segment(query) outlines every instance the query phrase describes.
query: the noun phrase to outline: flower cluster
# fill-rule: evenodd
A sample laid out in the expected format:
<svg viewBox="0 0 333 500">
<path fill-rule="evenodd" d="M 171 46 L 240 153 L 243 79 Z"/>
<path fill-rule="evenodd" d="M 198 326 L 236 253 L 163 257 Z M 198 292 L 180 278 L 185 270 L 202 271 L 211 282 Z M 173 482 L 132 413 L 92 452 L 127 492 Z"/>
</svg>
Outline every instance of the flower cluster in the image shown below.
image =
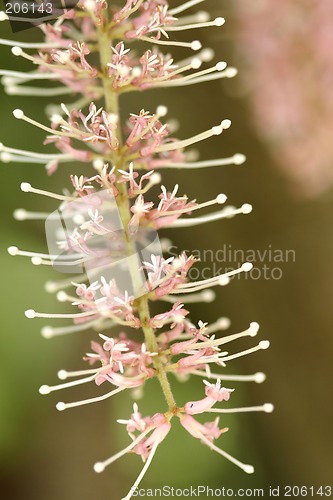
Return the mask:
<svg viewBox="0 0 333 500">
<path fill-rule="evenodd" d="M 69 274 L 65 279 L 46 283 L 46 290 L 57 293 L 58 301 L 72 303 L 75 312 L 62 314 L 43 313 L 30 309 L 25 312 L 27 318 L 70 318 L 74 322 L 64 327 L 43 326 L 42 333 L 46 338 L 92 329 L 98 334 L 85 358 L 89 368 L 76 371 L 59 370 L 60 380 L 74 379 L 53 386 L 42 385 L 39 392 L 43 394 L 87 383 L 111 388 L 101 395 L 86 400 L 56 404 L 59 411 L 104 400 L 126 389 L 143 392 L 146 380 L 154 377 L 158 379 L 167 404 L 166 412 L 143 418 L 135 403 L 130 419 L 119 421 L 126 426 L 131 442 L 125 449 L 104 461 L 95 464 L 95 472 L 102 472 L 107 465 L 129 452 L 137 453 L 146 464 L 125 499 L 130 498 L 147 470 L 158 447 L 168 434 L 173 418 L 178 418 L 186 431 L 248 473 L 253 472 L 253 467 L 239 461 L 213 443 L 228 429 L 219 427 L 219 419 L 202 424 L 194 416 L 199 414 L 250 411 L 272 412 L 272 404 L 243 408 L 224 408 L 223 403 L 229 400 L 234 388 L 223 387 L 221 382 L 264 381 L 265 375 L 259 372 L 251 375 L 225 375 L 224 370 L 230 360 L 267 348 L 269 341 L 261 341 L 253 347 L 230 354 L 222 349 L 223 345 L 244 337 L 254 337 L 260 328 L 255 322 L 242 332 L 222 336 L 218 334 L 229 327 L 229 319 L 221 318 L 209 325 L 201 321 L 195 326 L 188 317 L 187 304 L 214 300 L 213 286 L 226 286 L 234 274 L 250 271 L 252 264 L 245 262 L 239 269 L 206 279 L 190 281 L 189 271 L 197 259 L 185 253 L 167 258 L 161 254 L 165 244 L 156 237 L 159 228 L 184 228 L 252 212 L 252 207 L 247 203 L 238 208 L 226 204 L 227 196 L 218 192 L 213 200 L 198 202 L 180 194 L 178 184 L 169 188 L 162 184 L 158 195 L 152 196 L 151 188 L 161 183 L 163 168 L 200 168 L 243 163 L 246 158 L 238 152 L 232 157 L 206 161 L 192 161 L 188 146 L 223 133 L 232 123 L 227 119 L 192 137 L 181 140 L 173 137 L 172 126 L 162 122 L 167 113 L 166 106 L 158 106 L 155 113 L 139 108 L 122 124 L 119 113 L 119 98 L 126 92 L 164 86 L 182 86 L 236 75 L 236 70 L 221 62 L 198 72 L 199 67 L 213 57 L 212 50 L 202 49 L 198 41 L 187 42 L 171 41 L 170 34 L 176 31 L 223 25 L 223 17 L 210 21 L 207 12 L 181 17 L 177 16 L 203 0 L 192 0 L 170 10 L 167 0 L 130 0 L 120 9 L 103 0 L 80 0 L 77 10 L 64 14 L 52 25 L 41 25 L 46 41 L 39 43 L 16 43 L 2 39 L 1 44 L 12 45 L 13 55 L 30 60 L 38 69 L 28 73 L 1 70 L 7 93 L 52 96 L 77 93 L 77 100 L 71 104 L 52 105 L 48 125 L 38 122 L 17 108 L 13 116 L 47 132 L 45 143 L 54 145 L 58 153 L 46 154 L 0 146 L 2 162 L 43 163 L 50 175 L 65 163 L 75 161 L 91 164 L 94 170 L 90 177 L 70 175 L 71 188 L 59 194 L 32 187 L 27 181 L 21 184 L 22 191 L 58 200 L 63 221 L 68 225 L 68 231 L 53 230 L 56 239 L 53 252 L 46 253 L 25 251 L 13 246 L 8 249 L 10 254 L 30 257 L 34 265 L 51 265 Z M 177 404 L 173 395 L 170 377 L 182 381 L 190 375 L 204 378 L 204 398 Z M 196 57 L 175 63 L 171 56 L 154 48 L 158 45 L 185 47 L 198 52 Z M 35 219 L 46 220 L 46 227 L 57 219 L 57 212 L 48 214 L 17 209 L 14 215 L 19 220 Z M 26 81 L 59 81 L 60 87 L 27 87 Z M 135 41 L 147 42 L 153 47 L 138 56 Z M 225 205 L 215 211 L 192 217 L 193 212 L 217 205 Z M 159 312 L 152 315 L 149 306 L 151 301 L 158 302 Z M 211 372 L 212 364 L 223 369 L 219 374 Z M 111 331 L 115 326 L 123 330 L 117 335 Z M 30 53 L 29 49 L 38 49 L 38 54 Z"/>
</svg>

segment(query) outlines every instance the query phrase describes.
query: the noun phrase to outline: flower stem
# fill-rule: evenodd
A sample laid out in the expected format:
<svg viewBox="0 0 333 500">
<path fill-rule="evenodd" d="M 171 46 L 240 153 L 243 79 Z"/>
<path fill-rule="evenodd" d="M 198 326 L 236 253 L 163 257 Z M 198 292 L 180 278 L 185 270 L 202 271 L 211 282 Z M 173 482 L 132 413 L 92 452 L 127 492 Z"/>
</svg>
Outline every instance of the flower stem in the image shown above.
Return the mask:
<svg viewBox="0 0 333 500">
<path fill-rule="evenodd" d="M 103 25 L 98 28 L 98 42 L 101 66 L 103 76 L 102 80 L 104 92 L 105 104 L 106 112 L 116 114 L 119 118 L 119 101 L 118 96 L 112 86 L 112 81 L 107 75 L 108 68 L 106 64 L 112 60 L 111 40 Z M 147 296 L 143 296 L 137 299 L 137 309 L 145 339 L 147 350 L 151 352 L 159 352 L 154 330 L 149 324 L 150 318 L 149 305 Z M 157 376 L 170 411 L 174 411 L 177 408 L 168 378 L 163 364 L 158 356 L 154 356 L 152 359 Z M 131 215 L 126 183 L 115 183 L 119 193 L 117 197 L 117 203 L 120 216 L 125 229 L 128 227 Z M 140 282 L 140 275 L 136 266 L 131 265 L 131 259 L 128 260 L 133 284 Z M 131 239 L 127 230 L 126 235 L 128 256 L 133 254 Z M 114 161 L 118 169 L 123 167 L 124 160 L 121 156 L 115 155 Z M 121 145 L 121 133 L 120 131 L 118 139 Z"/>
</svg>

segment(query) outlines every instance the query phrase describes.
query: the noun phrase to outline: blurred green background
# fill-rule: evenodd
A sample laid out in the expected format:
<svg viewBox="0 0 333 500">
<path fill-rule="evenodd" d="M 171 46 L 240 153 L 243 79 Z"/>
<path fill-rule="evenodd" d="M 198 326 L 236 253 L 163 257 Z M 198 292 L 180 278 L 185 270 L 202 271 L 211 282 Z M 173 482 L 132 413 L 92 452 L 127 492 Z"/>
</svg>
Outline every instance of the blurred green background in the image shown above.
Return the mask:
<svg viewBox="0 0 333 500">
<path fill-rule="evenodd" d="M 260 339 L 270 339 L 272 348 L 228 364 L 228 373 L 266 372 L 268 380 L 263 384 L 232 384 L 236 389 L 230 407 L 274 402 L 274 414 L 248 414 L 222 417 L 222 425 L 231 429 L 217 444 L 244 462 L 255 464 L 256 474 L 248 476 L 192 438 L 177 424 L 159 450 L 148 474 L 142 483 L 143 487 L 206 485 L 211 487 L 266 488 L 270 485 L 326 485 L 333 479 L 332 428 L 333 414 L 332 391 L 332 303 L 333 199 L 330 193 L 321 199 L 305 200 L 293 198 L 287 182 L 275 167 L 263 142 L 255 133 L 247 96 L 242 94 L 238 78 L 168 91 L 153 91 L 127 96 L 121 102 L 123 117 L 142 108 L 153 110 L 161 102 L 169 107 L 169 117 L 180 121 L 179 137 L 184 138 L 218 124 L 222 118 L 230 118 L 234 126 L 221 136 L 199 145 L 201 158 L 213 158 L 243 152 L 248 159 L 245 165 L 201 170 L 163 172 L 163 183 L 170 188 L 179 183 L 180 193 L 203 202 L 221 192 L 227 193 L 230 204 L 253 203 L 253 214 L 190 229 L 162 231 L 180 250 L 217 249 L 230 244 L 235 249 L 294 249 L 297 261 L 280 264 L 284 276 L 279 280 L 234 279 L 229 286 L 218 290 L 215 303 L 191 306 L 191 319 L 212 322 L 219 316 L 230 316 L 232 333 L 245 328 L 252 320 L 260 323 Z M 118 451 L 127 443 L 126 431 L 115 423 L 116 418 L 128 418 L 132 404 L 128 395 L 116 396 L 112 401 L 57 413 L 55 402 L 83 399 L 94 392 L 94 388 L 84 387 L 45 397 L 38 395 L 38 387 L 43 383 L 55 384 L 57 370 L 83 368 L 82 355 L 90 348 L 91 332 L 45 340 L 39 335 L 44 320 L 29 320 L 24 317 L 24 309 L 57 312 L 65 308 L 43 289 L 45 280 L 57 278 L 51 268 L 34 267 L 27 258 L 8 256 L 7 247 L 14 244 L 23 249 L 46 250 L 43 223 L 14 221 L 12 214 L 17 207 L 52 212 L 57 206 L 56 202 L 20 192 L 20 182 L 25 181 L 37 187 L 58 191 L 69 186 L 69 175 L 86 173 L 81 165 L 63 166 L 53 177 L 47 177 L 42 165 L 2 164 L 1 169 L 1 279 L 0 456 L 1 465 L 0 488 L 2 498 L 20 500 L 87 500 L 93 496 L 103 500 L 121 498 L 134 481 L 142 465 L 139 458 L 131 455 L 114 464 L 101 476 L 93 472 L 91 464 Z M 12 147 L 41 151 L 43 132 L 13 119 L 12 110 L 18 107 L 37 120 L 46 121 L 44 109 L 48 99 L 8 97 L 0 90 L 1 142 Z M 234 17 L 229 3 L 208 0 L 205 5 L 215 15 L 224 15 L 228 22 L 221 31 L 215 28 L 201 32 L 197 38 L 216 51 L 216 61 L 221 59 L 242 68 L 233 36 Z M 139 407 L 144 415 L 164 409 L 157 385 L 151 382 Z M 192 380 L 182 386 L 173 382 L 178 402 L 202 397 L 201 380 Z M 1 67 L 29 70 L 30 64 L 12 56 L 8 47 L 0 47 Z M 17 34 L 19 40 L 36 40 L 39 35 L 37 29 Z M 0 24 L 1 36 L 15 39 L 4 22 Z M 237 346 L 247 348 L 251 344 L 245 341 Z M 229 267 L 235 263 L 218 263 Z"/>
</svg>

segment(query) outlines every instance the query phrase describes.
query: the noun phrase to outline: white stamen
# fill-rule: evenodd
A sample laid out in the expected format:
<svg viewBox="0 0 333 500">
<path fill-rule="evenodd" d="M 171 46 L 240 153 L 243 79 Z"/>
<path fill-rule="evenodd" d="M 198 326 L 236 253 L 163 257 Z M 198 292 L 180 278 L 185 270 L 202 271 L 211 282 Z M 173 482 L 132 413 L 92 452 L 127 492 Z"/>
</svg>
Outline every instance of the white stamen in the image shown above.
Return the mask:
<svg viewBox="0 0 333 500">
<path fill-rule="evenodd" d="M 71 403 L 67 403 L 61 402 L 57 403 L 56 407 L 58 411 L 63 411 L 67 409 L 75 407 L 93 403 L 101 401 L 111 397 L 116 394 L 124 390 L 126 388 L 122 387 L 118 387 L 118 388 L 108 393 L 101 396 Z"/>
<path fill-rule="evenodd" d="M 94 310 L 88 311 L 80 313 L 66 314 L 59 314 L 43 313 L 39 313 L 31 309 L 30 309 L 26 311 L 25 312 L 26 317 L 31 318 L 46 318 L 53 319 L 51 318 L 59 319 L 63 319 L 67 318 L 72 319 L 92 316 L 102 311 Z"/>
<path fill-rule="evenodd" d="M 184 11 L 189 9 L 194 6 L 206 0 L 190 0 L 184 3 L 183 3 L 177 7 L 173 8 L 168 11 L 170 15 L 174 16 Z"/>
<path fill-rule="evenodd" d="M 193 85 L 212 81 L 224 78 L 231 78 L 237 75 L 238 71 L 234 68 L 227 67 L 224 71 L 213 72 L 209 71 L 202 76 L 197 77 L 194 73 L 191 78 L 186 77 L 180 78 L 176 80 L 171 80 L 164 83 L 165 84 L 157 82 L 156 86 L 163 87 L 168 87 L 172 86 L 175 87 L 179 87 Z"/>
<path fill-rule="evenodd" d="M 143 468 L 137 479 L 133 485 L 129 492 L 122 500 L 130 500 L 130 499 L 134 494 L 137 488 L 147 471 L 151 463 L 156 451 L 159 444 L 159 440 L 156 440 L 151 450 Z"/>
<path fill-rule="evenodd" d="M 249 213 L 248 207 L 244 213 L 243 206 L 238 209 L 228 206 L 222 210 L 202 217 L 178 219 L 165 226 L 171 228 L 186 227 L 190 227 L 217 220 L 225 218 L 229 218 L 239 214 L 245 214 Z"/>
<path fill-rule="evenodd" d="M 93 381 L 95 377 L 95 373 L 94 375 L 77 380 L 53 386 L 43 385 L 39 388 L 39 392 L 41 395 L 45 395 L 55 391 L 64 389 L 87 383 Z"/>
<path fill-rule="evenodd" d="M 200 434 L 200 438 L 208 447 L 214 451 L 215 451 L 240 468 L 245 472 L 251 475 L 254 471 L 254 467 L 250 465 L 246 464 L 243 463 L 238 460 L 223 450 L 219 448 L 212 443 L 202 434 Z"/>
<path fill-rule="evenodd" d="M 227 158 L 223 158 L 211 160 L 192 162 L 176 163 L 172 163 L 168 164 L 168 168 L 175 168 L 194 169 L 211 167 L 220 166 L 230 165 L 232 164 L 236 165 L 240 165 L 246 161 L 246 157 L 242 154 L 235 154 L 234 156 Z"/>
<path fill-rule="evenodd" d="M 136 446 L 136 445 L 153 429 L 148 427 L 145 431 L 140 434 L 131 444 L 116 454 L 106 460 L 102 462 L 98 462 L 94 464 L 94 471 L 98 473 L 100 473 L 104 471 L 106 467 L 114 462 L 126 454 Z"/>
<path fill-rule="evenodd" d="M 214 301 L 216 297 L 216 295 L 214 291 L 210 289 L 207 289 L 202 292 L 194 293 L 188 296 L 182 297 L 182 302 L 185 303 L 195 303 L 199 302 L 210 303 Z M 176 297 L 169 296 L 165 296 L 160 299 L 166 302 L 173 303 L 177 302 L 179 299 Z"/>
<path fill-rule="evenodd" d="M 20 42 L 16 40 L 0 39 L 0 45 L 9 46 L 13 47 L 13 49 L 16 48 L 32 48 L 36 49 L 49 48 L 59 48 L 59 44 L 51 43 L 36 43 L 24 42 Z M 18 20 L 15 17 L 14 20 Z"/>
<path fill-rule="evenodd" d="M 260 341 L 258 345 L 254 347 L 237 353 L 229 356 L 223 357 L 221 358 L 223 362 L 238 358 L 248 354 L 250 354 L 259 350 L 266 349 L 268 348 L 270 344 L 269 341 Z"/>
<path fill-rule="evenodd" d="M 190 138 L 184 140 L 168 143 L 160 146 L 155 149 L 155 152 L 171 151 L 184 148 L 201 141 L 211 137 L 214 135 L 219 135 L 223 132 L 223 128 L 222 123 L 221 125 L 213 127 L 210 129 L 194 136 Z"/>
<path fill-rule="evenodd" d="M 45 196 L 55 199 L 63 201 L 74 201 L 77 199 L 74 197 L 60 195 L 47 191 L 42 190 L 35 188 L 32 187 L 30 183 L 22 182 L 21 185 L 21 190 L 24 192 L 31 192 L 35 194 L 39 194 Z"/>
<path fill-rule="evenodd" d="M 236 275 L 242 272 L 246 272 L 248 270 L 248 266 L 244 266 L 244 264 L 239 268 L 235 269 L 224 274 L 203 280 L 188 283 L 180 284 L 174 290 L 170 291 L 170 294 L 189 293 L 194 291 L 198 291 L 205 288 L 218 285 L 223 286 L 229 283 L 229 277 Z M 249 264 L 251 263 L 244 263 Z"/>
<path fill-rule="evenodd" d="M 259 325 L 256 323 L 251 323 L 249 328 L 241 332 L 221 338 L 217 339 L 211 339 L 204 342 L 199 342 L 192 344 L 183 350 L 200 349 L 207 347 L 216 347 L 233 341 L 243 337 L 250 336 L 252 337 L 256 335 L 259 329 Z"/>
<path fill-rule="evenodd" d="M 225 23 L 225 19 L 221 17 L 218 17 L 212 21 L 207 21 L 191 24 L 174 25 L 165 27 L 165 31 L 168 32 L 174 32 L 187 30 L 204 28 L 207 27 L 211 27 L 215 26 L 220 27 Z"/>
<path fill-rule="evenodd" d="M 57 375 L 60 380 L 65 380 L 70 377 L 80 376 L 83 375 L 95 374 L 100 370 L 98 369 L 82 370 L 69 372 L 66 370 L 62 369 L 58 371 Z"/>
<path fill-rule="evenodd" d="M 73 89 L 62 86 L 55 87 L 49 88 L 22 86 L 16 86 L 11 84 L 11 85 L 5 87 L 5 92 L 9 95 L 35 96 L 43 96 L 45 97 L 62 95 L 73 94 Z"/>
<path fill-rule="evenodd" d="M 16 209 L 13 214 L 13 216 L 16 220 L 20 221 L 29 220 L 44 220 L 50 215 L 49 213 L 37 212 L 29 212 L 24 209 L 19 208 L 21 209 Z"/>
<path fill-rule="evenodd" d="M 200 50 L 202 46 L 200 42 L 201 41 L 196 40 L 191 42 L 186 42 L 172 41 L 160 40 L 140 35 L 138 39 L 153 44 L 168 46 L 181 47 L 190 48 L 195 51 Z"/>
<path fill-rule="evenodd" d="M 71 325 L 64 327 L 59 327 L 55 328 L 51 326 L 44 326 L 41 331 L 41 335 L 45 338 L 48 339 L 56 336 L 68 334 L 72 333 L 86 330 L 97 325 L 99 320 L 93 319 L 95 320 L 85 322 L 77 325 Z"/>
<path fill-rule="evenodd" d="M 222 409 L 214 408 L 210 408 L 212 409 L 206 411 L 205 413 L 219 413 L 223 414 L 230 413 L 254 412 L 262 412 L 269 413 L 273 412 L 274 408 L 273 404 L 267 403 L 266 404 L 259 406 L 248 407 L 232 408 Z"/>
<path fill-rule="evenodd" d="M 218 380 L 219 379 L 226 381 L 244 382 L 248 382 L 263 383 L 266 379 L 265 373 L 259 372 L 252 375 L 232 375 L 216 374 L 210 372 L 208 375 L 205 371 L 196 370 L 191 372 L 193 374 L 198 376 L 205 377 Z"/>
</svg>

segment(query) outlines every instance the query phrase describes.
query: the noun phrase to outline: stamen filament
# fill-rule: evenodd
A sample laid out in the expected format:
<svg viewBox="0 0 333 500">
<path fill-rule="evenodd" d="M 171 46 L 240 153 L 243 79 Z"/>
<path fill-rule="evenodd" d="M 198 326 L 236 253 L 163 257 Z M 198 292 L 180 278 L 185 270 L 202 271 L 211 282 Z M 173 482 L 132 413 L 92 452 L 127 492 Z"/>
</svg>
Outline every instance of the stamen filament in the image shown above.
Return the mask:
<svg viewBox="0 0 333 500">
<path fill-rule="evenodd" d="M 251 465 L 242 463 L 240 461 L 221 449 L 216 446 L 211 442 L 202 434 L 200 434 L 200 439 L 211 449 L 224 457 L 228 460 L 233 463 L 247 473 L 250 474 L 254 472 L 254 467 Z"/>
<path fill-rule="evenodd" d="M 205 216 L 194 218 L 178 219 L 165 226 L 171 228 L 187 227 L 191 227 L 213 221 L 225 218 L 230 218 L 239 214 L 249 214 L 252 210 L 252 206 L 248 204 L 244 204 L 238 209 L 228 206 L 220 211 L 209 214 Z"/>
<path fill-rule="evenodd" d="M 57 336 L 72 333 L 86 330 L 94 327 L 98 325 L 100 321 L 100 318 L 89 321 L 76 325 L 71 325 L 64 327 L 60 327 L 44 326 L 41 331 L 42 336 L 47 339 Z M 114 325 L 113 322 L 109 327 Z"/>
<path fill-rule="evenodd" d="M 101 401 L 109 398 L 126 389 L 123 387 L 118 387 L 118 388 L 112 391 L 101 396 L 71 403 L 67 403 L 61 402 L 57 403 L 56 407 L 58 411 L 62 411 L 66 410 L 66 409 L 93 403 Z"/>
<path fill-rule="evenodd" d="M 148 37 L 141 35 L 138 39 L 146 42 L 155 44 L 159 45 L 170 46 L 182 47 L 189 48 L 195 51 L 200 50 L 202 46 L 201 47 L 201 43 L 197 40 L 190 42 L 170 41 L 164 40 L 160 40 L 153 38 Z"/>
<path fill-rule="evenodd" d="M 261 383 L 265 381 L 266 377 L 265 373 L 260 372 L 250 375 L 234 375 L 216 374 L 209 372 L 208 375 L 205 371 L 195 370 L 190 373 L 198 376 L 205 377 L 213 379 L 218 380 L 218 379 L 227 381 L 252 382 Z"/>
<path fill-rule="evenodd" d="M 211 137 L 215 135 L 220 135 L 224 129 L 229 128 L 231 123 L 229 120 L 223 120 L 219 126 L 215 126 L 208 130 L 185 140 L 168 143 L 160 146 L 155 149 L 155 152 L 160 152 L 171 151 L 184 148 L 201 141 Z"/>
<path fill-rule="evenodd" d="M 218 339 L 209 340 L 204 342 L 200 342 L 193 344 L 189 345 L 185 350 L 199 349 L 207 347 L 212 347 L 222 345 L 233 341 L 246 336 L 251 336 L 251 337 L 255 336 L 260 326 L 256 323 L 251 323 L 251 326 L 247 330 L 231 335 Z"/>
<path fill-rule="evenodd" d="M 40 43 L 20 42 L 16 40 L 0 39 L 0 45 L 15 47 L 26 48 L 38 49 L 59 48 L 59 44 L 57 43 Z M 13 20 L 17 20 L 16 16 Z M 22 19 L 26 21 L 26 19 L 22 18 Z"/>
<path fill-rule="evenodd" d="M 64 380 L 70 377 L 74 377 L 84 375 L 95 374 L 100 370 L 98 369 L 90 369 L 84 370 L 72 371 L 70 372 L 63 369 L 58 371 L 57 375 L 59 379 Z"/>
<path fill-rule="evenodd" d="M 168 26 L 164 28 L 166 32 L 173 32 L 186 30 L 202 28 L 209 27 L 218 26 L 218 27 L 222 26 L 225 22 L 225 18 L 219 17 L 215 19 L 214 20 L 205 22 L 183 25 L 176 25 Z"/>
<path fill-rule="evenodd" d="M 126 454 L 136 446 L 152 429 L 152 427 L 149 427 L 144 431 L 135 439 L 134 439 L 132 443 L 122 450 L 116 454 L 106 460 L 102 462 L 98 462 L 94 464 L 94 471 L 98 473 L 100 473 L 104 471 L 106 467 L 114 462 Z"/>
<path fill-rule="evenodd" d="M 221 414 L 230 413 L 253 412 L 257 412 L 255 411 L 261 412 L 270 413 L 272 412 L 274 408 L 272 404 L 268 403 L 265 404 L 260 406 L 247 407 L 233 408 L 222 409 L 212 408 L 210 410 L 206 410 L 205 413 L 223 413 Z"/>
<path fill-rule="evenodd" d="M 151 463 L 156 451 L 159 444 L 159 440 L 156 440 L 145 463 L 143 468 L 137 479 L 133 485 L 129 492 L 122 500 L 128 500 L 132 497 L 141 481 L 146 473 Z"/>
<path fill-rule="evenodd" d="M 189 1 L 182 4 L 177 7 L 174 8 L 169 10 L 169 13 L 173 16 L 174 16 L 184 11 L 189 9 L 194 6 L 206 0 L 189 0 Z"/>
<path fill-rule="evenodd" d="M 34 188 L 28 183 L 25 182 L 21 183 L 21 190 L 24 192 L 31 192 L 35 194 L 39 194 L 45 196 L 62 201 L 75 201 L 76 199 L 75 197 L 60 195 L 47 191 L 42 190 L 40 189 Z"/>
<path fill-rule="evenodd" d="M 221 358 L 223 362 L 238 358 L 255 352 L 259 350 L 264 350 L 268 348 L 270 344 L 269 341 L 260 341 L 258 345 L 252 348 L 239 352 L 235 354 L 224 357 Z"/>
<path fill-rule="evenodd" d="M 240 165 L 246 161 L 246 157 L 242 154 L 235 154 L 234 156 L 227 158 L 223 158 L 211 160 L 203 161 L 192 162 L 176 163 L 172 163 L 168 164 L 168 168 L 190 169 L 209 168 L 207 167 L 223 166 L 233 164 Z"/>
<path fill-rule="evenodd" d="M 19 86 L 11 85 L 5 87 L 5 92 L 9 95 L 35 96 L 46 96 L 44 97 L 72 94 L 77 93 L 72 89 L 64 86 L 45 88 L 37 87 Z"/>
<path fill-rule="evenodd" d="M 72 387 L 90 382 L 94 380 L 95 376 L 95 373 L 94 375 L 77 380 L 68 382 L 62 384 L 54 385 L 56 386 L 42 385 L 39 389 L 39 393 L 43 395 L 45 395 L 55 391 L 63 389 Z"/>
</svg>

